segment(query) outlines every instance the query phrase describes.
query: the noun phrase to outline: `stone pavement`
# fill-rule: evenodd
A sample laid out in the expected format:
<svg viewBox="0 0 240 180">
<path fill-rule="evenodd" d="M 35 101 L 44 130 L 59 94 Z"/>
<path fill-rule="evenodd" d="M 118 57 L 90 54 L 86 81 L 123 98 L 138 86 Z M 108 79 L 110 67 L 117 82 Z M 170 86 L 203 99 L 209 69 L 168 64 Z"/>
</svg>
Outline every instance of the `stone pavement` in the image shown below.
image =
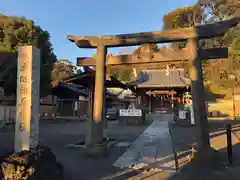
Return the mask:
<svg viewBox="0 0 240 180">
<path fill-rule="evenodd" d="M 78 149 L 68 149 L 64 147 L 68 144 L 74 143 L 80 140 L 84 140 L 87 129 L 87 122 L 77 121 L 48 121 L 46 122 L 41 121 L 40 126 L 40 144 L 45 146 L 50 147 L 56 156 L 57 160 L 63 164 L 64 168 L 64 172 L 66 180 L 96 180 L 105 179 L 110 175 L 114 175 L 121 170 L 112 166 L 113 163 L 123 154 L 127 147 L 114 147 L 111 149 L 109 149 L 108 156 L 96 158 L 86 157 L 86 154 L 82 151 Z M 138 126 L 133 125 L 131 126 L 121 126 L 118 124 L 109 121 L 108 128 L 108 132 L 109 137 L 119 139 L 125 142 L 131 143 L 148 127 L 144 125 Z M 10 127 L 9 128 L 0 130 L 0 156 L 12 151 L 14 144 L 14 129 Z"/>
<path fill-rule="evenodd" d="M 87 122 L 67 122 L 57 122 L 49 121 L 40 123 L 40 143 L 51 148 L 55 154 L 57 158 L 64 166 L 65 175 L 67 180 L 101 180 L 112 180 L 141 179 L 158 180 L 162 179 L 175 180 L 199 180 L 203 179 L 207 180 L 220 179 L 239 179 L 240 166 L 239 162 L 240 156 L 240 145 L 236 144 L 233 146 L 234 164 L 231 168 L 227 168 L 218 170 L 208 169 L 201 169 L 188 162 L 181 163 L 179 158 L 180 172 L 172 174 L 172 172 L 165 172 L 169 170 L 157 172 L 155 171 L 145 172 L 141 169 L 135 170 L 127 168 L 122 169 L 112 166 L 124 152 L 126 152 L 128 144 L 130 144 L 136 140 L 148 127 L 145 125 L 138 126 L 134 125 L 123 126 L 110 122 L 108 125 L 108 133 L 109 137 L 116 138 L 125 143 L 123 143 L 121 147 L 116 146 L 109 150 L 108 157 L 100 158 L 87 158 L 82 151 L 74 149 L 66 149 L 64 145 L 84 139 L 87 128 Z M 183 127 L 175 126 L 171 128 L 171 133 L 175 149 L 180 157 L 182 153 L 186 158 L 182 160 L 188 160 L 187 156 L 192 144 L 196 141 L 195 134 L 195 127 Z M 13 146 L 14 133 L 13 129 L 9 128 L 0 130 L 0 155 L 12 150 Z M 225 125 L 219 125 L 223 122 L 215 123 L 210 122 L 210 134 L 214 136 L 214 142 L 212 142 L 215 148 L 223 148 L 218 143 L 223 142 L 225 135 L 222 135 L 221 129 L 224 129 Z M 167 148 L 160 145 L 166 143 L 163 139 L 159 138 L 159 148 L 158 152 L 161 156 L 165 157 L 173 154 L 167 152 Z M 139 153 L 138 156 L 146 154 L 145 158 L 154 153 L 148 151 L 149 147 L 142 150 L 148 152 Z M 240 127 L 240 122 L 234 121 L 236 124 L 233 130 L 240 136 L 240 130 L 236 131 L 237 125 Z M 162 122 L 156 122 L 155 126 L 159 126 Z M 158 131 L 165 131 L 166 126 L 162 126 L 162 130 Z M 224 152 L 223 156 L 227 159 L 227 155 Z M 168 117 L 165 119 L 169 120 L 172 118 Z M 209 174 L 207 178 L 205 174 Z M 219 131 L 219 134 L 214 133 Z M 218 136 L 219 141 L 216 140 Z M 172 176 L 168 177 L 170 173 Z"/>
<path fill-rule="evenodd" d="M 135 141 L 125 152 L 114 164 L 115 167 L 122 168 L 132 168 L 134 169 L 149 168 L 157 171 L 162 170 L 170 172 L 175 172 L 176 170 L 174 158 L 173 153 L 173 149 L 171 137 L 169 130 L 169 123 L 172 119 L 172 116 L 166 114 L 162 114 L 160 118 L 154 120 L 153 122 Z"/>
</svg>

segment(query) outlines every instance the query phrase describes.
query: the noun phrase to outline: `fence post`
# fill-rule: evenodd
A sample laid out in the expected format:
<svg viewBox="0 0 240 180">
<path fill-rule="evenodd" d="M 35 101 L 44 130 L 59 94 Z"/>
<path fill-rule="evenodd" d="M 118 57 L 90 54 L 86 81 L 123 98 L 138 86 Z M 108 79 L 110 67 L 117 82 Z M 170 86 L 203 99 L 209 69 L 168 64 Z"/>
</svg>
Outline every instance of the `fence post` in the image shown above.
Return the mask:
<svg viewBox="0 0 240 180">
<path fill-rule="evenodd" d="M 1 105 L 0 107 L 0 129 L 4 127 L 4 115 L 3 110 Z"/>
<path fill-rule="evenodd" d="M 176 172 L 179 172 L 179 165 L 178 156 L 176 151 L 174 142 L 172 132 L 172 124 L 169 122 L 168 121 L 169 132 L 171 139 L 172 146 L 173 156 L 175 162 L 175 166 Z"/>
<path fill-rule="evenodd" d="M 226 128 L 227 138 L 227 146 L 228 160 L 230 166 L 232 163 L 232 141 L 231 128 L 232 130 L 231 124 L 227 124 Z"/>
</svg>

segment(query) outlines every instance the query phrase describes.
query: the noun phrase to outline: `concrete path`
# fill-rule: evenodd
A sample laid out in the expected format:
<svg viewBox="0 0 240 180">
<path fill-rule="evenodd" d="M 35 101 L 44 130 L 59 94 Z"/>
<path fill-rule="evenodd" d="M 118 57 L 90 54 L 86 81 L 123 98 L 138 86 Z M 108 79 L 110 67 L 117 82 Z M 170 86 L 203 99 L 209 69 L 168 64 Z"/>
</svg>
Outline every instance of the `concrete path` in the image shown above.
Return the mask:
<svg viewBox="0 0 240 180">
<path fill-rule="evenodd" d="M 169 123 L 172 119 L 172 116 L 162 114 L 160 118 L 154 120 L 153 122 L 136 140 L 126 151 L 114 164 L 115 167 L 122 168 L 131 168 L 138 169 L 146 167 L 157 170 L 157 171 L 162 170 L 166 171 L 175 172 L 176 171 L 171 138 L 169 130 Z"/>
</svg>

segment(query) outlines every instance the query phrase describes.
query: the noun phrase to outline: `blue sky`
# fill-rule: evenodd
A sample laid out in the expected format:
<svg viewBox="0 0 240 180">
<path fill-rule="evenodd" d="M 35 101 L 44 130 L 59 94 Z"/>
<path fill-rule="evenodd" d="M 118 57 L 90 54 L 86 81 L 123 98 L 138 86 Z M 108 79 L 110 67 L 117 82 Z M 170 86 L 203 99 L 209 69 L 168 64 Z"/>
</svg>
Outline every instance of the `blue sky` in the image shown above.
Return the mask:
<svg viewBox="0 0 240 180">
<path fill-rule="evenodd" d="M 43 29 L 48 30 L 51 36 L 51 41 L 53 45 L 54 51 L 58 58 L 66 58 L 75 63 L 76 57 L 85 56 L 83 57 L 91 56 L 96 50 L 84 49 L 79 49 L 72 43 L 67 40 L 66 35 L 70 34 L 75 35 L 101 35 L 125 33 L 147 31 L 160 30 L 162 26 L 162 18 L 164 14 L 179 7 L 185 7 L 183 6 L 194 4 L 197 0 L 121 0 L 117 1 L 111 0 L 67 0 L 69 1 L 61 0 L 0 0 L 0 13 L 7 15 L 13 15 L 22 16 L 34 20 L 36 24 L 41 26 Z M 113 49 L 109 49 L 109 52 L 113 53 L 117 53 L 121 50 L 118 47 Z M 129 47 L 128 49 L 124 51 L 129 51 Z"/>
</svg>

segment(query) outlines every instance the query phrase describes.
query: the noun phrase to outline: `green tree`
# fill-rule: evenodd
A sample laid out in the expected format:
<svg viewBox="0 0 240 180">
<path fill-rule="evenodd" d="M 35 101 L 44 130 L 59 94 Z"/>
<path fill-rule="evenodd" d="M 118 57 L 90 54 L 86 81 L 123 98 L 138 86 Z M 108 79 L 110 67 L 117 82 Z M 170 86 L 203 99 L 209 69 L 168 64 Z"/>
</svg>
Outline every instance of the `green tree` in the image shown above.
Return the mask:
<svg viewBox="0 0 240 180">
<path fill-rule="evenodd" d="M 147 44 L 143 44 L 141 45 L 137 48 L 134 50 L 133 54 L 140 54 L 143 49 L 144 52 L 145 48 L 144 46 Z M 157 45 L 158 44 L 151 44 L 151 48 L 152 52 L 157 52 L 159 49 Z"/>
<path fill-rule="evenodd" d="M 211 39 L 201 41 L 202 48 L 228 47 L 230 47 L 229 60 L 227 61 L 216 60 L 214 61 L 205 63 L 204 74 L 210 83 L 216 86 L 221 87 L 228 88 L 232 86 L 229 80 L 229 75 L 234 74 L 236 78 L 236 85 L 239 85 L 240 77 L 240 73 L 239 69 L 240 69 L 239 51 L 240 25 L 232 28 L 222 37 L 218 37 Z M 206 23 L 210 23 L 225 20 L 231 18 L 235 16 L 239 10 L 239 0 L 199 0 L 198 5 L 205 9 L 204 10 L 206 19 Z"/>
<path fill-rule="evenodd" d="M 133 76 L 133 71 L 131 66 L 124 65 L 118 66 L 114 66 L 108 65 L 106 70 L 108 75 L 114 77 L 119 80 L 122 81 L 128 81 L 132 80 Z M 95 59 L 96 58 L 96 54 L 93 54 L 92 57 L 93 58 Z M 107 57 L 108 59 L 111 55 L 112 57 L 112 54 L 108 54 Z M 121 51 L 120 53 L 122 53 Z"/>
<path fill-rule="evenodd" d="M 73 65 L 71 61 L 65 59 L 61 59 L 61 60 L 56 61 L 53 66 L 53 68 L 51 74 L 51 78 L 52 82 L 56 83 L 56 84 L 76 74 L 77 68 L 75 65 Z"/>
<path fill-rule="evenodd" d="M 164 26 L 163 24 L 163 29 L 165 30 L 178 28 L 182 28 L 195 26 L 199 24 L 203 24 L 205 19 L 204 9 L 200 6 L 192 5 L 194 6 L 187 6 L 182 8 L 178 8 L 164 15 L 163 20 Z M 186 44 L 186 42 L 178 42 L 172 44 L 172 47 L 177 49 L 182 48 L 184 48 Z"/>
<path fill-rule="evenodd" d="M 238 0 L 199 0 L 197 4 L 197 6 L 201 7 L 204 11 L 204 23 L 212 23 L 222 21 L 231 18 L 236 15 L 237 11 L 238 8 L 239 10 L 239 4 Z M 201 40 L 201 46 L 204 48 L 211 48 L 226 47 L 227 45 L 225 41 L 224 41 L 222 37 L 215 37 L 217 38 L 213 38 L 205 40 Z"/>
<path fill-rule="evenodd" d="M 204 16 L 207 18 L 205 18 L 207 22 L 211 22 L 222 21 L 237 15 L 237 12 L 239 8 L 239 0 L 199 0 L 197 4 L 199 6 L 204 8 L 204 11 L 207 16 Z"/>
<path fill-rule="evenodd" d="M 184 8 L 179 8 L 165 15 L 163 19 L 164 23 L 164 29 L 170 29 L 187 27 L 191 27 L 200 24 L 204 24 L 216 22 L 224 20 L 233 17 L 236 13 L 238 5 L 238 1 L 234 0 L 200 0 L 197 4 L 192 6 L 188 6 Z M 229 73 L 237 75 L 240 68 L 238 58 L 239 60 L 239 54 L 236 53 L 238 48 L 239 31 L 238 27 L 234 27 L 227 32 L 224 37 L 218 37 L 200 41 L 201 48 L 209 48 L 224 47 L 228 46 L 232 49 L 230 54 L 229 61 L 225 61 L 217 60 L 209 62 L 204 60 L 203 65 L 204 78 L 206 82 L 216 85 L 219 87 L 223 87 L 227 88 L 229 83 L 228 79 Z M 175 48 L 180 48 L 185 47 L 185 42 L 181 43 L 174 43 L 172 46 Z"/>
<path fill-rule="evenodd" d="M 107 72 L 109 75 L 114 77 L 121 81 L 131 81 L 133 78 L 133 71 L 131 67 L 125 65 L 123 66 L 108 66 L 107 68 Z"/>
<path fill-rule="evenodd" d="M 45 94 L 48 89 L 47 87 L 50 87 L 51 78 L 52 64 L 57 60 L 55 55 L 53 51 L 52 45 L 50 41 L 50 36 L 48 32 L 44 30 L 39 26 L 35 25 L 34 22 L 23 17 L 7 16 L 0 14 L 0 53 L 13 52 L 17 52 L 19 46 L 26 45 L 32 45 L 40 49 L 41 56 L 40 63 L 41 67 L 40 76 L 41 80 L 40 85 L 40 89 L 41 95 Z M 0 77 L 4 82 L 4 88 L 7 94 L 15 94 L 16 92 L 17 65 L 17 59 L 12 59 L 11 63 L 4 63 L 4 61 L 0 61 L 0 71 L 1 69 Z"/>
</svg>

